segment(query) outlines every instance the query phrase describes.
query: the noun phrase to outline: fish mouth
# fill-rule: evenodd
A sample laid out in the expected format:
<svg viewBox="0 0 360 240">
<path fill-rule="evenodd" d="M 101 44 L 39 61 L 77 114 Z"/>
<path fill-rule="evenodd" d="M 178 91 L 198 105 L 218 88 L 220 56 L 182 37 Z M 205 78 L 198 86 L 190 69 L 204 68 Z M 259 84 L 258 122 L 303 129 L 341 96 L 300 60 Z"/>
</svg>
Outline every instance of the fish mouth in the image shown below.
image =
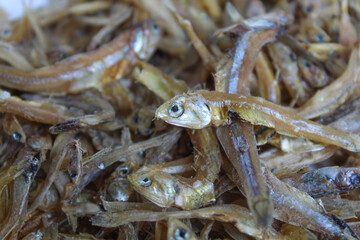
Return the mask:
<svg viewBox="0 0 360 240">
<path fill-rule="evenodd" d="M 185 124 L 172 121 L 164 120 L 166 123 L 176 126 L 181 127 L 194 129 L 195 128 L 191 127 L 190 126 Z"/>
<path fill-rule="evenodd" d="M 176 120 L 169 118 L 166 116 L 165 117 L 159 116 L 159 118 L 167 123 L 175 126 L 187 128 L 192 129 L 201 129 L 205 127 L 202 124 L 202 123 L 195 121 L 188 121 L 183 119 L 179 120 Z"/>
<path fill-rule="evenodd" d="M 156 119 L 160 119 L 164 120 L 168 118 L 167 111 L 168 107 L 167 105 L 165 106 L 163 105 L 165 104 L 161 105 L 160 105 L 155 112 L 155 117 Z"/>
<path fill-rule="evenodd" d="M 166 115 L 160 111 L 159 110 L 161 109 L 158 108 L 155 113 L 155 117 L 158 121 L 158 119 L 164 119 L 162 118 L 166 117 Z"/>
<path fill-rule="evenodd" d="M 160 119 L 164 121 L 169 124 L 180 127 L 188 128 L 193 129 L 201 129 L 203 128 L 201 123 L 197 121 L 194 120 L 192 121 L 185 119 L 175 119 L 170 117 L 165 114 L 160 112 L 161 113 L 157 114 L 155 112 L 155 118 Z"/>
</svg>

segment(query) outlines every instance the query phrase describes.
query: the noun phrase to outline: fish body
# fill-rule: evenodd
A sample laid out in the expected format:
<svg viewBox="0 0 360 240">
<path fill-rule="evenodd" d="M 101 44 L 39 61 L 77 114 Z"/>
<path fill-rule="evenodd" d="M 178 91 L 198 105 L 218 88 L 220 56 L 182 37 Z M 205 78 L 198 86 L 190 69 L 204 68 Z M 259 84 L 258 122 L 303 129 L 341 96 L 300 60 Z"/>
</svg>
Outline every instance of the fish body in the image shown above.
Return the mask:
<svg viewBox="0 0 360 240">
<path fill-rule="evenodd" d="M 135 173 L 130 175 L 128 179 L 136 191 L 141 193 L 145 197 L 159 206 L 164 207 L 172 207 L 170 206 L 181 208 L 186 210 L 199 208 L 210 204 L 215 201 L 215 197 L 213 183 L 202 177 L 201 176 L 190 179 L 172 175 L 163 171 L 151 169 L 147 167 L 144 167 Z"/>
<path fill-rule="evenodd" d="M 152 21 L 148 21 L 126 31 L 111 42 L 94 51 L 78 54 L 65 59 L 51 66 L 39 68 L 31 71 L 26 71 L 5 66 L 0 65 L 0 86 L 21 90 L 25 89 L 29 92 L 62 93 L 75 93 L 93 87 L 98 87 L 112 82 L 122 77 L 126 72 L 127 67 L 139 59 L 147 59 L 154 52 L 161 35 L 161 29 Z"/>
<path fill-rule="evenodd" d="M 346 133 L 331 128 L 306 119 L 289 110 L 258 97 L 244 96 L 236 94 L 232 94 L 212 91 L 198 91 L 196 92 L 179 95 L 161 105 L 156 111 L 155 116 L 171 124 L 184 127 L 196 129 L 201 129 L 210 126 L 219 126 L 229 124 L 230 122 L 229 114 L 235 115 L 244 121 L 250 122 L 255 125 L 260 125 L 275 129 L 280 134 L 308 139 L 327 144 L 336 145 L 351 151 L 356 152 L 360 151 L 360 137 L 354 134 Z"/>
<path fill-rule="evenodd" d="M 326 167 L 322 168 L 309 172 L 305 174 L 301 177 L 301 181 L 299 189 L 309 193 L 313 197 L 321 197 L 332 194 L 350 191 L 360 187 L 360 168 L 344 168 L 336 166 Z"/>
</svg>

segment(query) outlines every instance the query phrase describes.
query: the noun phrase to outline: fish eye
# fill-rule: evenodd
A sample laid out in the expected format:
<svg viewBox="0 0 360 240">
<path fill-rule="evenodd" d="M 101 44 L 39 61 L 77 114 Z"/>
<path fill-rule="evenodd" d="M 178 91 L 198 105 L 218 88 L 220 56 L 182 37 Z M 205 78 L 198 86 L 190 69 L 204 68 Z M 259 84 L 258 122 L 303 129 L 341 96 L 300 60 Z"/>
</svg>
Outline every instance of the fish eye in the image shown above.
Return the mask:
<svg viewBox="0 0 360 240">
<path fill-rule="evenodd" d="M 291 52 L 290 55 L 290 57 L 292 61 L 296 61 L 297 59 L 297 57 L 295 53 L 293 52 Z"/>
<path fill-rule="evenodd" d="M 322 34 L 318 34 L 316 37 L 316 40 L 319 42 L 323 42 L 324 40 L 324 36 Z"/>
<path fill-rule="evenodd" d="M 151 28 L 153 32 L 153 33 L 157 34 L 160 33 L 160 29 L 159 25 L 158 25 L 155 23 L 153 23 L 151 27 Z"/>
<path fill-rule="evenodd" d="M 13 139 L 18 142 L 21 140 L 22 136 L 20 133 L 16 132 L 15 131 L 12 135 Z"/>
<path fill-rule="evenodd" d="M 310 67 L 311 69 L 311 64 L 307 61 L 304 61 L 304 66 L 309 69 Z"/>
<path fill-rule="evenodd" d="M 350 178 L 352 186 L 353 185 L 360 186 L 360 175 L 356 174 L 352 175 Z"/>
<path fill-rule="evenodd" d="M 75 178 L 78 174 L 78 172 L 76 171 L 71 171 L 69 174 L 70 178 Z"/>
<path fill-rule="evenodd" d="M 313 8 L 310 4 L 309 6 L 307 6 L 304 10 L 305 13 L 308 13 L 312 12 Z"/>
<path fill-rule="evenodd" d="M 184 110 L 182 103 L 178 102 L 174 102 L 170 107 L 168 111 L 169 111 L 169 115 L 172 117 L 176 117 L 176 118 L 181 116 L 183 114 Z"/>
<path fill-rule="evenodd" d="M 123 166 L 125 167 L 121 167 L 119 170 L 119 172 L 120 176 L 124 177 L 128 175 L 130 172 L 130 168 L 127 166 Z"/>
<path fill-rule="evenodd" d="M 9 29 L 4 29 L 1 33 L 2 36 L 5 37 L 12 35 L 11 34 L 11 30 Z"/>
<path fill-rule="evenodd" d="M 144 187 L 148 187 L 151 186 L 152 182 L 152 180 L 147 177 L 143 178 L 142 180 L 140 180 L 139 184 Z"/>
<path fill-rule="evenodd" d="M 175 238 L 175 240 L 184 240 L 189 238 L 189 234 L 187 230 L 182 228 L 177 228 L 179 229 L 176 229 L 174 234 Z"/>
</svg>

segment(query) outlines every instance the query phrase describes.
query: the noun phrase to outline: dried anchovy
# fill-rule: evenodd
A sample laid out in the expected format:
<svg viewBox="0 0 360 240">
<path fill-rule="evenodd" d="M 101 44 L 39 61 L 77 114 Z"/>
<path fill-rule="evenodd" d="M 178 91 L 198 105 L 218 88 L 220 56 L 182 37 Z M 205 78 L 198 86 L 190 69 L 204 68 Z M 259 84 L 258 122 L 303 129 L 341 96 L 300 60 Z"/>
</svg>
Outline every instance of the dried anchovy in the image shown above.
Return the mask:
<svg viewBox="0 0 360 240">
<path fill-rule="evenodd" d="M 357 0 L 336 1 L 332 0 L 223 1 L 217 0 L 185 1 L 161 0 L 93 1 L 66 0 L 53 3 L 39 10 L 24 6 L 24 16 L 16 20 L 9 20 L 5 12 L 0 8 L 0 121 L 3 126 L 0 130 L 0 239 L 11 239 L 241 239 L 360 239 L 359 214 L 360 160 L 357 153 L 360 149 L 360 117 L 358 103 L 360 7 Z"/>
</svg>

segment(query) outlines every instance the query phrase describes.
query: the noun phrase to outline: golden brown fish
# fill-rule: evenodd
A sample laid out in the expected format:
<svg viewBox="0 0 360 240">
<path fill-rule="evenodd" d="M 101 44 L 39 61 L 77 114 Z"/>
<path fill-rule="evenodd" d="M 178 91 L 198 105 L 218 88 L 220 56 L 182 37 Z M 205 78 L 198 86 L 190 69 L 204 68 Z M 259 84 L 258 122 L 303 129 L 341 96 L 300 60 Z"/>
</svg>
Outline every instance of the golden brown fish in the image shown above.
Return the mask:
<svg viewBox="0 0 360 240">
<path fill-rule="evenodd" d="M 229 124 L 229 114 L 235 115 L 241 119 L 256 125 L 260 125 L 275 129 L 278 133 L 290 136 L 294 136 L 304 138 L 323 143 L 339 146 L 350 151 L 356 152 L 360 151 L 360 137 L 354 134 L 345 133 L 303 118 L 296 114 L 282 107 L 267 101 L 261 98 L 209 91 L 197 91 L 197 92 L 179 95 L 161 105 L 156 111 L 155 116 L 162 119 L 167 122 L 174 125 L 196 129 L 201 129 L 208 126 L 219 126 Z"/>
</svg>

